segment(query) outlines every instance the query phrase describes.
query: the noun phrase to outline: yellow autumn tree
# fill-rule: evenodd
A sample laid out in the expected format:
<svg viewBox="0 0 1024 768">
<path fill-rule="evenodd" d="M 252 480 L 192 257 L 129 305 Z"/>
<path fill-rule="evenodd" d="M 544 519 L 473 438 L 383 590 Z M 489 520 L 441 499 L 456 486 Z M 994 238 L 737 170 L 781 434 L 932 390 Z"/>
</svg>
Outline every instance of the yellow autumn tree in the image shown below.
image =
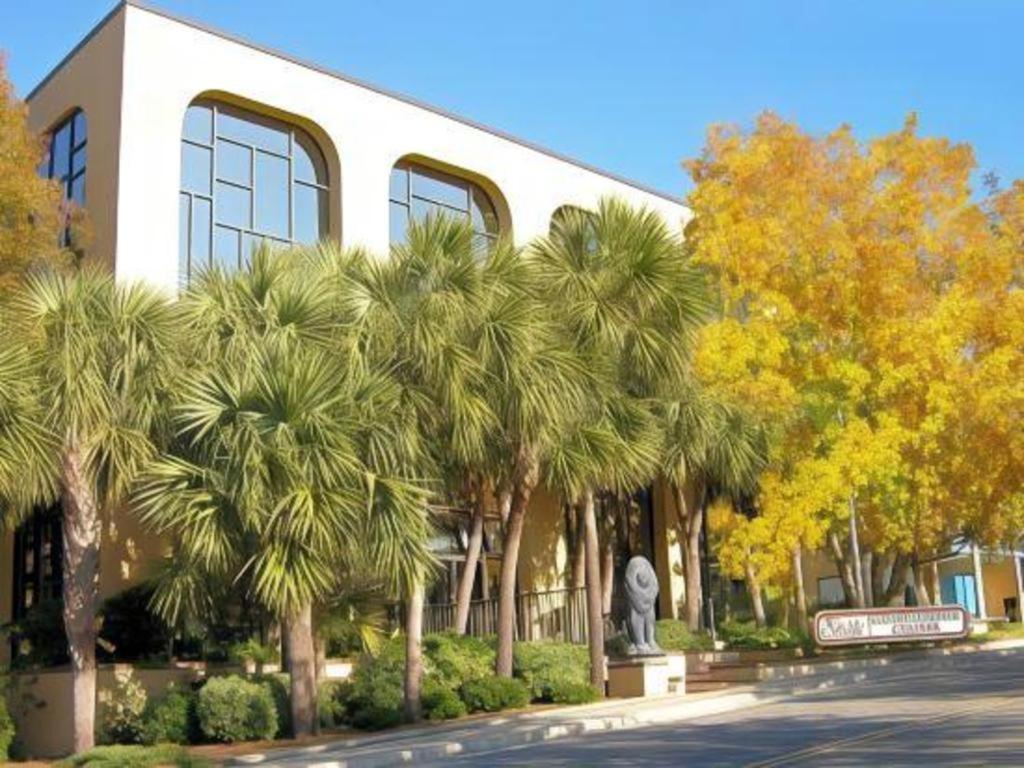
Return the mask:
<svg viewBox="0 0 1024 768">
<path fill-rule="evenodd" d="M 900 131 L 866 142 L 858 141 L 847 126 L 818 138 L 767 112 L 748 131 L 730 125 L 712 128 L 702 155 L 687 164 L 696 186 L 687 200 L 695 213 L 686 234 L 695 259 L 715 276 L 721 298 L 721 319 L 704 330 L 695 360 L 702 379 L 748 405 L 771 425 L 771 466 L 753 506 L 765 522 L 728 520 L 718 556 L 743 552 L 766 572 L 752 576 L 762 583 L 783 574 L 780 540 L 791 548 L 789 563 L 799 563 L 799 549 L 824 544 L 836 561 L 849 603 L 899 600 L 909 566 L 923 584 L 921 568 L 963 534 L 981 541 L 1006 540 L 1019 531 L 1021 457 L 1012 425 L 1020 413 L 1020 324 L 992 321 L 1019 310 L 1024 207 L 1020 184 L 997 198 L 988 210 L 974 199 L 968 180 L 975 165 L 970 147 L 920 135 L 914 115 Z"/>
</svg>

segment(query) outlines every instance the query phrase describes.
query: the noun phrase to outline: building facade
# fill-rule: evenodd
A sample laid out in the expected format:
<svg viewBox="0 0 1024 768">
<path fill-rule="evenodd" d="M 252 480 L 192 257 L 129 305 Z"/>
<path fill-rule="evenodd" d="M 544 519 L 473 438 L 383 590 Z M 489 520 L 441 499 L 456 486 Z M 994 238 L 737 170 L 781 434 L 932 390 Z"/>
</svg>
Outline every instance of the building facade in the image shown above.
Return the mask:
<svg viewBox="0 0 1024 768">
<path fill-rule="evenodd" d="M 238 39 L 133 0 L 117 5 L 27 97 L 31 127 L 50 138 L 50 152 L 39 172 L 64 184 L 65 194 L 87 210 L 92 234 L 86 253 L 88 260 L 108 266 L 121 281 L 144 281 L 173 294 L 198 269 L 207 264 L 240 265 L 255 242 L 301 243 L 330 238 L 383 255 L 403 236 L 408 220 L 437 210 L 468 218 L 481 242 L 504 234 L 520 245 L 548 232 L 553 214 L 565 205 L 589 209 L 607 195 L 657 211 L 673 229 L 684 226 L 688 213 L 678 200 L 457 116 Z M 23 617 L 39 603 L 60 596 L 60 535 L 53 514 L 40 511 L 33 520 L 0 538 L 0 623 Z M 521 592 L 560 589 L 567 585 L 571 548 L 560 503 L 549 494 L 538 493 L 530 513 L 521 556 Z M 100 591 L 104 600 L 145 579 L 168 550 L 127 512 L 104 523 Z M 644 536 L 635 540 L 652 557 L 666 585 L 663 613 L 679 602 L 678 551 L 667 538 L 666 510 L 655 488 L 644 503 Z M 483 565 L 478 593 L 496 583 L 497 567 L 494 557 Z M 451 553 L 458 553 L 458 521 L 451 528 Z M 444 577 L 434 593 L 438 602 L 447 599 Z M 458 557 L 450 557 L 452 581 L 458 573 Z M 10 652 L 3 642 L 0 661 Z"/>
</svg>

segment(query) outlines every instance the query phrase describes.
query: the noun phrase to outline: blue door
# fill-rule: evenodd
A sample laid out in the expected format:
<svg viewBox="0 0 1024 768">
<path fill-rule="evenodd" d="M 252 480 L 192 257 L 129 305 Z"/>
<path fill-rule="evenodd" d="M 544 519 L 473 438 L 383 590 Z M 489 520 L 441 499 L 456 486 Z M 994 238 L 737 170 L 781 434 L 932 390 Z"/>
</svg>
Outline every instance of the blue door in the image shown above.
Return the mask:
<svg viewBox="0 0 1024 768">
<path fill-rule="evenodd" d="M 959 604 L 973 616 L 977 617 L 977 597 L 974 574 L 954 574 L 942 578 L 940 584 L 941 596 L 943 604 Z"/>
</svg>

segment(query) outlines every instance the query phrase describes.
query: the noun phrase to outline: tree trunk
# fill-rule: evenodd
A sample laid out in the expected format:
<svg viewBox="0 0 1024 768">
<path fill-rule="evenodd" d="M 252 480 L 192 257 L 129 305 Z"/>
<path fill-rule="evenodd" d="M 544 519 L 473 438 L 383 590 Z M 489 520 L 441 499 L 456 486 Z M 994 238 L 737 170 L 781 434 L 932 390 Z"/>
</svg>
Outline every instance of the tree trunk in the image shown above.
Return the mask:
<svg viewBox="0 0 1024 768">
<path fill-rule="evenodd" d="M 799 541 L 792 550 L 792 569 L 794 585 L 794 595 L 797 621 L 800 631 L 808 631 L 808 613 L 805 587 L 803 578 L 802 561 L 802 548 Z"/>
<path fill-rule="evenodd" d="M 884 594 L 884 600 L 886 605 L 891 606 L 899 606 L 905 603 L 904 595 L 907 581 L 908 556 L 903 553 L 897 553 L 893 561 L 891 574 L 888 585 Z"/>
<path fill-rule="evenodd" d="M 916 553 L 912 561 L 912 568 L 916 601 L 918 605 L 930 605 L 931 601 L 928 592 L 926 582 L 926 568 L 920 562 Z"/>
<path fill-rule="evenodd" d="M 865 607 L 865 595 L 858 530 L 856 497 L 851 495 L 849 499 L 849 531 L 850 567 L 853 572 L 855 606 L 859 608 Z"/>
<path fill-rule="evenodd" d="M 976 601 L 977 609 L 979 618 L 984 619 L 988 617 L 984 580 L 984 573 L 982 565 L 980 549 L 977 543 L 972 543 L 972 560 L 975 579 Z"/>
<path fill-rule="evenodd" d="M 875 556 L 874 551 L 868 550 L 863 553 L 862 564 L 863 582 L 865 605 L 867 607 L 874 607 L 876 598 L 873 586 L 873 575 L 874 571 L 873 567 Z"/>
<path fill-rule="evenodd" d="M 327 645 L 324 639 L 314 634 L 315 670 L 316 680 L 319 681 L 326 678 L 327 657 L 326 655 Z"/>
<path fill-rule="evenodd" d="M 585 535 L 582 512 L 575 503 L 571 508 L 571 517 L 573 521 L 572 532 L 571 585 L 575 588 L 581 588 L 585 586 Z"/>
<path fill-rule="evenodd" d="M 62 461 L 63 510 L 62 521 L 63 557 L 63 616 L 72 668 L 72 687 L 73 749 L 75 753 L 85 752 L 94 746 L 95 732 L 97 609 L 101 523 L 97 503 L 82 466 L 83 458 L 75 447 L 66 451 Z"/>
<path fill-rule="evenodd" d="M 419 721 L 422 717 L 421 689 L 423 673 L 422 650 L 421 643 L 425 590 L 422 577 L 418 577 L 411 587 L 407 603 L 406 630 L 406 654 L 404 684 L 404 712 L 406 721 L 411 723 Z"/>
<path fill-rule="evenodd" d="M 761 628 L 765 627 L 767 623 L 761 587 L 754 568 L 748 557 L 745 566 L 746 583 L 751 602 L 751 607 L 756 625 Z"/>
<path fill-rule="evenodd" d="M 610 615 L 612 608 L 616 536 L 615 515 L 614 511 L 607 511 L 605 522 L 605 535 L 603 543 L 600 547 L 600 581 L 601 609 L 604 616 Z M 600 533 L 594 532 L 597 537 L 600 544 Z M 585 512 L 585 522 L 587 513 Z"/>
<path fill-rule="evenodd" d="M 941 586 L 938 561 L 933 559 L 929 564 L 930 589 L 932 600 L 932 605 L 938 606 L 942 604 Z"/>
<path fill-rule="evenodd" d="M 585 534 L 586 566 L 586 583 L 587 611 L 589 627 L 590 675 L 590 682 L 603 696 L 604 688 L 604 624 L 603 619 L 597 525 L 593 492 L 589 490 L 584 493 L 583 504 L 583 519 Z"/>
<path fill-rule="evenodd" d="M 856 605 L 856 585 L 849 562 L 843 552 L 838 536 L 835 531 L 830 531 L 828 535 L 828 542 L 840 577 L 847 606 L 852 607 Z"/>
<path fill-rule="evenodd" d="M 516 580 L 519 550 L 526 512 L 533 490 L 538 480 L 538 469 L 536 461 L 531 458 L 522 457 L 518 460 L 517 477 L 510 499 L 502 557 L 499 590 L 498 619 L 498 636 L 496 660 L 496 675 L 503 677 L 512 677 L 515 616 Z"/>
<path fill-rule="evenodd" d="M 482 491 L 478 491 L 474 506 L 470 533 L 462 572 L 458 584 L 456 602 L 456 613 L 454 631 L 460 635 L 464 635 L 467 629 L 472 592 L 483 542 L 485 515 L 485 506 Z"/>
<path fill-rule="evenodd" d="M 687 562 L 685 572 L 685 586 L 687 615 L 686 619 L 688 628 L 693 632 L 699 631 L 701 623 L 701 614 L 703 590 L 700 551 L 700 539 L 703 523 L 703 490 L 697 498 L 697 502 L 688 517 L 687 544 Z"/>
<path fill-rule="evenodd" d="M 297 610 L 293 615 L 285 617 L 283 622 L 289 650 L 288 659 L 288 668 L 290 679 L 290 703 L 293 734 L 295 738 L 308 737 L 316 732 L 318 723 L 316 708 L 316 657 L 314 646 L 311 605 L 305 605 Z"/>
<path fill-rule="evenodd" d="M 886 586 L 885 581 L 886 575 L 886 571 L 891 569 L 894 561 L 892 557 L 888 555 L 879 553 L 875 553 L 871 563 L 871 589 L 873 596 L 873 605 L 879 606 L 885 604 L 885 596 Z"/>
</svg>

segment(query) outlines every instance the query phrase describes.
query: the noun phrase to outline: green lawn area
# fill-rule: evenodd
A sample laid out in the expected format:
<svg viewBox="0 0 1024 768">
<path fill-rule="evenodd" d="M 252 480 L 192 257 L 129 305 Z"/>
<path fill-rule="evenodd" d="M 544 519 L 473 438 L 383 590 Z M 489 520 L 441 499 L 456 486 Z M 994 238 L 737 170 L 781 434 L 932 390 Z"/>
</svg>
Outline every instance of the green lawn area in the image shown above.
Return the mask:
<svg viewBox="0 0 1024 768">
<path fill-rule="evenodd" d="M 987 642 L 999 640 L 1014 639 L 1024 639 L 1024 624 L 1018 622 L 1013 623 L 990 623 L 988 631 L 984 633 L 976 634 L 971 636 L 970 640 L 974 642 Z"/>
<path fill-rule="evenodd" d="M 157 745 L 155 746 L 103 746 L 66 759 L 56 764 L 60 768 L 145 768 L 159 766 L 173 766 L 177 768 L 207 768 L 213 764 L 204 759 L 192 756 L 183 747 L 172 745 Z"/>
</svg>

